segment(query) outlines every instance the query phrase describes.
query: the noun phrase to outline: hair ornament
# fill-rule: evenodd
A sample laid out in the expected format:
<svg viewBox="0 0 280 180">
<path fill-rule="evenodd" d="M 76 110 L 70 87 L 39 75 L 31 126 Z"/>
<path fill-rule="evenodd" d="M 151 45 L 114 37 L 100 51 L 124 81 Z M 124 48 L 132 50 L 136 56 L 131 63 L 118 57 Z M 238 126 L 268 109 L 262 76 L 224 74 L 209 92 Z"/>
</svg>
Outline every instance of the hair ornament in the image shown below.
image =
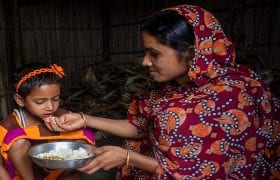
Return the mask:
<svg viewBox="0 0 280 180">
<path fill-rule="evenodd" d="M 50 65 L 50 66 L 54 73 L 60 77 L 63 77 L 65 75 L 64 71 L 62 67 L 56 64 L 52 64 L 54 65 Z"/>
<path fill-rule="evenodd" d="M 61 78 L 66 75 L 65 74 L 64 71 L 62 67 L 56 64 L 52 64 L 54 65 L 50 65 L 50 68 L 43 68 L 37 69 L 33 71 L 30 72 L 21 78 L 17 84 L 16 89 L 16 93 L 18 93 L 18 91 L 21 85 L 28 79 L 34 76 L 38 75 L 42 73 L 53 73 L 57 75 Z"/>
</svg>

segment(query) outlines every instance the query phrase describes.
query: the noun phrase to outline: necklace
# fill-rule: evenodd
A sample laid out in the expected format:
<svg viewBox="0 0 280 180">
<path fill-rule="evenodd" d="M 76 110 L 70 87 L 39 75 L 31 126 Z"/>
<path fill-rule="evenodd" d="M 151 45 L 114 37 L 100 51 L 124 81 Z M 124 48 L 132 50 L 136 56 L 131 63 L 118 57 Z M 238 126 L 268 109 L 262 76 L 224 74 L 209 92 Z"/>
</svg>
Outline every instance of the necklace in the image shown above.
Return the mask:
<svg viewBox="0 0 280 180">
<path fill-rule="evenodd" d="M 14 109 L 14 111 L 17 115 L 19 118 L 20 122 L 23 127 L 26 127 L 27 125 L 25 118 L 24 110 L 21 108 L 17 109 Z"/>
</svg>

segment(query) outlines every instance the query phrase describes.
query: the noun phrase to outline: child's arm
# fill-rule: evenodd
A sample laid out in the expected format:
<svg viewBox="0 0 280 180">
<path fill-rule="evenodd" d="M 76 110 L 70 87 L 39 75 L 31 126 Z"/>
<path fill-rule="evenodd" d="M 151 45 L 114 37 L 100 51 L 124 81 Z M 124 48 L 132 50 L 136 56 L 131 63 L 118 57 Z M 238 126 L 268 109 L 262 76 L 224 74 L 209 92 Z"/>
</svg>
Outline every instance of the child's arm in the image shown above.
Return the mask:
<svg viewBox="0 0 280 180">
<path fill-rule="evenodd" d="M 30 141 L 29 141 L 25 139 L 19 139 L 14 142 L 10 150 L 9 151 L 9 158 L 11 161 L 14 167 L 17 171 L 19 175 L 20 175 L 22 179 L 31 180 L 35 180 L 34 174 L 33 172 L 32 165 L 33 163 L 31 159 L 27 154 L 27 152 L 30 147 Z"/>
<path fill-rule="evenodd" d="M 2 180 L 10 180 L 10 177 L 7 171 L 4 166 L 4 160 L 1 154 L 0 159 L 0 176 Z"/>
</svg>

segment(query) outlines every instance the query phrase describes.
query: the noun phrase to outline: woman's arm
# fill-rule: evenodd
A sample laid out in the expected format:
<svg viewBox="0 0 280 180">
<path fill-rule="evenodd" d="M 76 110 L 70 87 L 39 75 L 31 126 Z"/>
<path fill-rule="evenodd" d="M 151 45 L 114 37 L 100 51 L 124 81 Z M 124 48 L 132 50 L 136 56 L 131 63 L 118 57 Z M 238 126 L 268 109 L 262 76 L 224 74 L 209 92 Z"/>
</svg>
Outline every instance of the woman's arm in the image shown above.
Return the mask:
<svg viewBox="0 0 280 180">
<path fill-rule="evenodd" d="M 88 115 L 84 115 L 83 113 L 66 113 L 58 117 L 49 117 L 44 119 L 46 125 L 50 130 L 57 131 L 71 131 L 79 129 L 85 127 L 89 127 L 104 131 L 121 137 L 134 137 L 138 135 L 138 133 L 137 128 L 126 120 L 117 120 L 106 118 L 97 117 Z"/>
<path fill-rule="evenodd" d="M 85 116 L 85 123 L 87 127 L 89 127 L 101 130 L 118 136 L 123 137 L 129 138 L 137 136 L 138 134 L 137 128 L 126 120 L 117 120 L 105 118 L 97 117 L 86 115 Z"/>
<path fill-rule="evenodd" d="M 126 153 L 129 153 L 129 158 L 128 165 L 133 167 L 137 167 L 143 170 L 151 173 L 154 172 L 154 171 L 159 164 L 157 160 L 155 158 L 149 157 L 133 151 L 129 151 Z"/>
<path fill-rule="evenodd" d="M 84 167 L 80 168 L 79 170 L 85 173 L 91 174 L 101 169 L 108 170 L 115 167 L 125 165 L 128 163 L 129 166 L 131 166 L 139 168 L 143 170 L 151 173 L 155 170 L 158 165 L 158 163 L 156 159 L 151 157 L 145 156 L 139 153 L 131 151 L 127 151 L 127 150 L 117 146 L 102 146 L 104 147 L 96 148 L 94 152 L 96 156 L 89 164 Z"/>
</svg>

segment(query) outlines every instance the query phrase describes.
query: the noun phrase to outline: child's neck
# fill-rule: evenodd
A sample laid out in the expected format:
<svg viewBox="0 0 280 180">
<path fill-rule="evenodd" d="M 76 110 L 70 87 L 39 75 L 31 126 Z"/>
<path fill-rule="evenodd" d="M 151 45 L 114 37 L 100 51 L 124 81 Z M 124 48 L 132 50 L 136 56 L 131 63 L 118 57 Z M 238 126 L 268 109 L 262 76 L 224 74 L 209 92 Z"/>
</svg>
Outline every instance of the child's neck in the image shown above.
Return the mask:
<svg viewBox="0 0 280 180">
<path fill-rule="evenodd" d="M 25 124 L 26 126 L 30 126 L 39 125 L 43 123 L 43 121 L 37 117 L 32 114 L 24 108 L 22 108 L 22 110 L 24 118 Z"/>
</svg>

